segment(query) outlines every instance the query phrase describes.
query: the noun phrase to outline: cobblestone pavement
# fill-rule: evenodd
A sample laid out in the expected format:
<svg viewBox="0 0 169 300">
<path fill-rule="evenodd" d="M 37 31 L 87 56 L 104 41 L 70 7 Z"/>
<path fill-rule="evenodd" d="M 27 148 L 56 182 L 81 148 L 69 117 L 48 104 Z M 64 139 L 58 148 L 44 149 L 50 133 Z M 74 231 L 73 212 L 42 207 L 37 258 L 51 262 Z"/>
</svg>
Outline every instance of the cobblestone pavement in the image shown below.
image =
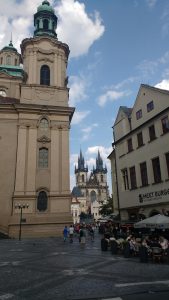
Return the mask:
<svg viewBox="0 0 169 300">
<path fill-rule="evenodd" d="M 109 252 L 102 252 L 100 249 L 100 237 L 98 236 L 94 242 L 88 240 L 85 246 L 78 243 L 78 239 L 74 239 L 73 245 L 69 241 L 63 242 L 62 238 L 28 239 L 19 241 L 15 240 L 0 240 L 0 300 L 4 300 L 8 299 L 13 300 L 58 300 L 107 299 L 140 299 L 139 294 L 141 293 L 154 296 L 151 299 L 162 299 L 154 297 L 160 293 L 167 293 L 168 297 L 163 299 L 169 299 L 169 264 L 153 263 L 152 262 L 145 264 L 140 263 L 138 258 L 131 258 L 127 259 L 120 255 L 114 256 Z"/>
</svg>

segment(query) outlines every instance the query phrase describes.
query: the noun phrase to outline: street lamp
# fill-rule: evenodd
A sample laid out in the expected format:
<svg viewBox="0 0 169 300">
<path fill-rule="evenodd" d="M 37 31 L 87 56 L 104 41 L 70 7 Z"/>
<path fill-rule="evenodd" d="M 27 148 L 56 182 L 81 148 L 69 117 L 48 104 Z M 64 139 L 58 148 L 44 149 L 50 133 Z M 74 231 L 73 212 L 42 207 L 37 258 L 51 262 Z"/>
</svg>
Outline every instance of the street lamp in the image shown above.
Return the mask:
<svg viewBox="0 0 169 300">
<path fill-rule="evenodd" d="M 20 211 L 20 216 L 19 231 L 19 240 L 21 240 L 21 234 L 22 220 L 23 222 L 22 215 L 22 210 L 27 208 L 30 206 L 27 204 L 16 204 L 15 207 L 15 209 L 19 209 Z"/>
</svg>

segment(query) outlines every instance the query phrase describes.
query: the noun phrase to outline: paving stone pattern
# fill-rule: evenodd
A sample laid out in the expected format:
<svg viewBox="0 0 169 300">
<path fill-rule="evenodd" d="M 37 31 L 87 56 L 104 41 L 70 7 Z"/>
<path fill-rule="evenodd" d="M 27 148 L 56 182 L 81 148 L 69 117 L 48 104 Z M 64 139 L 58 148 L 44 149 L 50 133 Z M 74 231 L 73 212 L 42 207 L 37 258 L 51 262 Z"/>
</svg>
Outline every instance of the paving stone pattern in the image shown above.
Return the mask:
<svg viewBox="0 0 169 300">
<path fill-rule="evenodd" d="M 0 300 L 10 299 L 15 300 L 69 300 L 96 299 L 100 300 L 105 299 L 124 299 L 125 296 L 135 294 L 146 291 L 165 291 L 169 285 L 169 264 L 150 263 L 146 264 L 140 263 L 138 258 L 125 258 L 121 255 L 114 256 L 109 252 L 102 252 L 100 248 L 100 236 L 97 234 L 94 243 L 88 239 L 86 245 L 81 245 L 76 237 L 71 245 L 69 241 L 63 242 L 62 238 L 28 239 L 24 239 L 20 241 L 14 240 L 0 240 Z"/>
</svg>

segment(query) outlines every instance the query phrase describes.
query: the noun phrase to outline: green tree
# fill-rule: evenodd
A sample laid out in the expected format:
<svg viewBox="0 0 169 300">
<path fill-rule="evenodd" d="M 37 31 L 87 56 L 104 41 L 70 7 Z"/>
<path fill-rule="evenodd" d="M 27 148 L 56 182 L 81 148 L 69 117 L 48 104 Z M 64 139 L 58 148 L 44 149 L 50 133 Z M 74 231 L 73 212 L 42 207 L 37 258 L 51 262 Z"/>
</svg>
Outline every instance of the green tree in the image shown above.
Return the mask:
<svg viewBox="0 0 169 300">
<path fill-rule="evenodd" d="M 114 211 L 113 204 L 113 197 L 109 197 L 107 200 L 107 201 L 105 204 L 102 200 L 102 205 L 100 206 L 99 213 L 103 216 L 107 216 L 111 215 Z"/>
</svg>

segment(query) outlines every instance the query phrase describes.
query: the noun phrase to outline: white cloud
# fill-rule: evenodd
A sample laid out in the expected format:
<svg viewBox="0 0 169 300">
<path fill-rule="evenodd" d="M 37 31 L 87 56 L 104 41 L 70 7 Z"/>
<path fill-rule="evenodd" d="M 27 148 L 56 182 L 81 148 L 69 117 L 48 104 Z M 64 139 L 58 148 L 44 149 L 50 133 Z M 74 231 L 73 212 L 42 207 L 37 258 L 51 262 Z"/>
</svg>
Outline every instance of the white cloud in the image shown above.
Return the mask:
<svg viewBox="0 0 169 300">
<path fill-rule="evenodd" d="M 156 83 L 155 87 L 166 90 L 169 90 L 169 79 L 165 79 L 163 80 L 157 84 Z"/>
<path fill-rule="evenodd" d="M 57 31 L 58 37 L 62 42 L 66 42 L 69 46 L 71 51 L 71 56 L 76 57 L 87 53 L 89 49 L 95 41 L 101 37 L 104 32 L 104 27 L 101 19 L 98 13 L 96 11 L 92 17 L 87 14 L 85 10 L 85 5 L 77 1 L 73 0 L 61 0 L 55 8 L 56 10 L 56 15 L 58 15 L 59 19 Z M 23 0 L 19 2 L 15 0 L 6 0 L 1 2 L 1 11 L 0 16 L 1 20 L 0 37 L 0 49 L 8 44 L 11 38 L 11 31 L 14 46 L 20 51 L 20 46 L 21 42 L 24 38 L 28 38 L 33 35 L 34 25 L 33 19 L 33 15 L 37 12 L 37 8 L 42 2 L 42 0 Z M 50 2 L 52 6 L 55 0 L 52 0 Z"/>
<path fill-rule="evenodd" d="M 112 147 L 108 147 L 107 149 L 106 147 L 99 145 L 101 146 L 98 146 L 88 147 L 86 154 L 89 155 L 93 155 L 93 154 L 97 155 L 98 153 L 98 149 L 99 151 L 101 156 L 104 162 L 104 160 L 107 160 L 108 155 L 111 153 L 112 149 Z"/>
<path fill-rule="evenodd" d="M 121 92 L 113 90 L 108 90 L 107 92 L 99 97 L 98 102 L 99 106 L 103 107 L 108 101 L 109 101 L 113 102 L 126 95 L 126 92 Z"/>
<path fill-rule="evenodd" d="M 103 35 L 104 31 L 104 27 L 101 19 L 98 12 L 95 12 L 92 17 L 87 14 L 85 10 L 85 6 L 84 4 L 74 0 L 61 0 L 60 5 L 56 6 L 57 13 L 60 19 L 58 26 L 58 31 L 57 29 L 59 39 L 65 42 L 69 45 L 71 52 L 71 57 L 76 57 L 87 53 L 92 44 Z"/>
<path fill-rule="evenodd" d="M 87 127 L 82 129 L 82 133 L 84 133 L 83 138 L 82 136 L 82 141 L 85 141 L 89 139 L 92 131 L 94 129 L 92 128 L 98 127 L 98 124 L 96 123 L 92 124 L 91 125 Z"/>
<path fill-rule="evenodd" d="M 70 106 L 75 106 L 76 103 L 80 102 L 86 98 L 87 96 L 85 90 L 87 85 L 87 81 L 81 76 L 79 77 L 75 76 L 71 76 L 69 80 L 69 85 L 70 89 L 69 96 L 69 100 Z"/>
<path fill-rule="evenodd" d="M 157 2 L 157 0 L 146 0 L 147 5 L 151 8 L 154 7 Z"/>
<path fill-rule="evenodd" d="M 90 113 L 90 111 L 80 111 L 82 112 L 78 111 L 75 111 L 74 116 L 73 114 L 73 118 L 71 124 L 76 125 L 80 123 L 80 121 L 81 123 L 83 119 L 87 117 Z"/>
</svg>

